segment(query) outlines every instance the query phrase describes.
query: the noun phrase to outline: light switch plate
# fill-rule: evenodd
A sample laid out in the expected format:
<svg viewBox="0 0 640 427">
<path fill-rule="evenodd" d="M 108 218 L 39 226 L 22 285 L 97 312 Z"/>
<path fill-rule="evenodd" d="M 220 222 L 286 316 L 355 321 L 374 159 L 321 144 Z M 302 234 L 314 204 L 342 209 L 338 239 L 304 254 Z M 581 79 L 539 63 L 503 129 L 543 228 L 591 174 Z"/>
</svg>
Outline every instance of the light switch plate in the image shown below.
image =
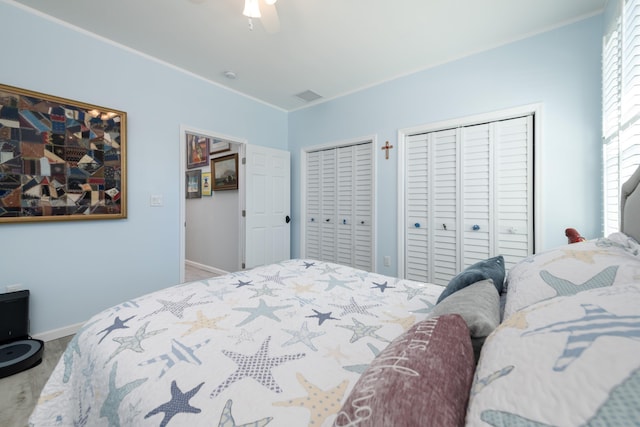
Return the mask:
<svg viewBox="0 0 640 427">
<path fill-rule="evenodd" d="M 150 198 L 150 206 L 154 207 L 158 207 L 163 206 L 163 195 L 151 195 Z"/>
</svg>

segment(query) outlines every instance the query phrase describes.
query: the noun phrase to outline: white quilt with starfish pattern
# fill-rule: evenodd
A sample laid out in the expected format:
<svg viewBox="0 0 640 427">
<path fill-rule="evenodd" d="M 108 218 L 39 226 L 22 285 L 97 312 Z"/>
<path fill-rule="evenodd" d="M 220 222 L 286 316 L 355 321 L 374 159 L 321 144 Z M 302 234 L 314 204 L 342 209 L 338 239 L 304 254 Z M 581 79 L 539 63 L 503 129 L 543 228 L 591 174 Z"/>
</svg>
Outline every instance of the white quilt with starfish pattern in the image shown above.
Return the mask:
<svg viewBox="0 0 640 427">
<path fill-rule="evenodd" d="M 30 419 L 30 426 L 283 426 L 329 426 L 363 370 L 388 343 L 415 323 L 426 318 L 442 290 L 440 286 L 398 279 L 334 264 L 310 260 L 290 260 L 284 262 L 205 280 L 175 286 L 114 306 L 91 318 L 75 335 L 42 392 L 39 402 Z"/>
</svg>

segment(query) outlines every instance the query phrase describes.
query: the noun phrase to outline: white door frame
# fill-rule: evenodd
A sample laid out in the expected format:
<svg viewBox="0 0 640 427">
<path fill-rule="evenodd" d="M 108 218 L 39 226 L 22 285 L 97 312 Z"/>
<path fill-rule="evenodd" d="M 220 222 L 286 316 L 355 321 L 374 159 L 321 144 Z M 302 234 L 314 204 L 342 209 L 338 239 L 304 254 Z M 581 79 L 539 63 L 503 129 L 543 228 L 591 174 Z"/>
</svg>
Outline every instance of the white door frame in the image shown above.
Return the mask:
<svg viewBox="0 0 640 427">
<path fill-rule="evenodd" d="M 246 139 L 230 136 L 181 124 L 180 127 L 180 138 L 179 157 L 180 161 L 178 182 L 181 182 L 179 197 L 180 212 L 179 229 L 179 261 L 180 283 L 185 282 L 186 241 L 186 171 L 186 132 L 227 141 L 236 144 L 240 144 L 238 152 L 240 157 L 244 157 Z M 238 213 L 240 214 L 245 205 L 245 179 L 241 179 L 238 186 L 239 195 L 239 200 Z M 243 263 L 244 249 L 244 238 L 239 242 L 239 250 L 238 259 Z M 240 177 L 244 177 L 244 166 L 239 160 L 239 169 L 238 173 Z M 239 233 L 244 236 L 244 218 L 241 217 Z"/>
<path fill-rule="evenodd" d="M 543 103 L 536 103 L 477 115 L 458 118 L 401 129 L 398 132 L 397 183 L 397 243 L 398 277 L 405 278 L 405 214 L 404 210 L 405 202 L 405 152 L 406 148 L 405 141 L 407 137 L 416 134 L 433 132 L 441 130 L 473 125 L 513 118 L 530 114 L 534 115 L 533 139 L 534 185 L 533 199 L 534 227 L 534 251 L 543 247 L 542 205 L 541 189 L 543 188 L 541 164 L 543 144 L 542 127 Z"/>
</svg>

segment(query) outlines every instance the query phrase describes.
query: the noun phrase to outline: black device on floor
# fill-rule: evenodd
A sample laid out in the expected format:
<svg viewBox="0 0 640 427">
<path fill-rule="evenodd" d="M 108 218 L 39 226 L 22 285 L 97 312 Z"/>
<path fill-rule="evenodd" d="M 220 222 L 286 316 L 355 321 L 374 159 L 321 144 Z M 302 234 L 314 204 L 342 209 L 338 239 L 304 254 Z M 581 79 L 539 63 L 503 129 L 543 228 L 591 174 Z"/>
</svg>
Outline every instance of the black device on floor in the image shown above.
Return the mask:
<svg viewBox="0 0 640 427">
<path fill-rule="evenodd" d="M 24 290 L 0 294 L 0 379 L 31 368 L 39 364 L 42 360 L 42 355 L 44 348 L 44 341 L 33 339 L 28 335 L 29 329 L 29 290 Z"/>
</svg>

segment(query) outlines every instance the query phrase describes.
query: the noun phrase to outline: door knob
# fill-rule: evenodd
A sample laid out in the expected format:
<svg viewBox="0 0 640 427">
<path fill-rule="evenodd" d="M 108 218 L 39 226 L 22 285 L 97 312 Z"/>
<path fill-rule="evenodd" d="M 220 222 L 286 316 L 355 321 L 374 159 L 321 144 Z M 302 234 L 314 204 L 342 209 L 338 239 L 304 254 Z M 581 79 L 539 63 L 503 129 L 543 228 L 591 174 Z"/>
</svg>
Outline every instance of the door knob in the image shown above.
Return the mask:
<svg viewBox="0 0 640 427">
<path fill-rule="evenodd" d="M 285 218 L 285 220 L 287 224 L 290 223 L 291 219 L 290 216 L 287 215 Z"/>
</svg>

